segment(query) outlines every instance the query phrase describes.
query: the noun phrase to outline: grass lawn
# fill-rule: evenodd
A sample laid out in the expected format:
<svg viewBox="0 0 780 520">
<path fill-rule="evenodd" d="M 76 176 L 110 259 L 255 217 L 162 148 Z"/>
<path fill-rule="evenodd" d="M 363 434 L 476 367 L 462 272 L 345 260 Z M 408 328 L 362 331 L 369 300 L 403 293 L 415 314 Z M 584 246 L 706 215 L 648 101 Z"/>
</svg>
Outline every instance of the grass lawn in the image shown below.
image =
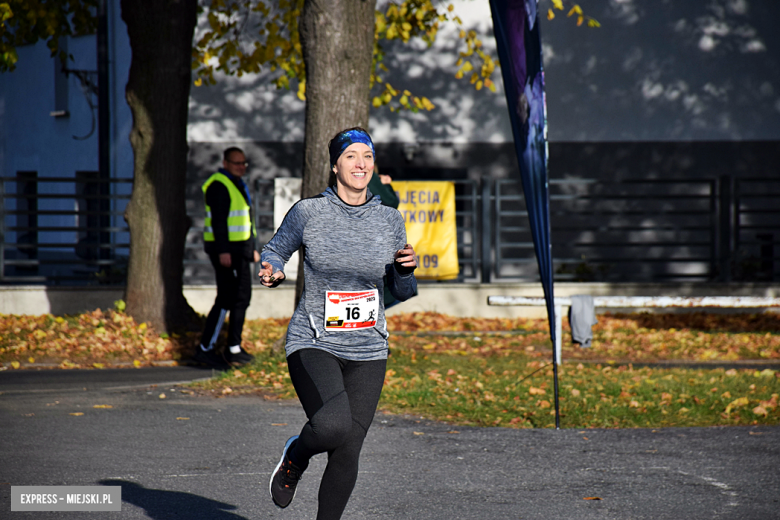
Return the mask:
<svg viewBox="0 0 780 520">
<path fill-rule="evenodd" d="M 706 363 L 747 361 L 780 364 L 780 314 L 734 315 L 696 313 L 692 314 L 661 314 L 601 315 L 594 329 L 594 347 L 587 349 L 565 344 L 558 380 L 562 428 L 608 428 L 780 424 L 780 372 L 762 368 L 722 369 L 639 367 L 634 364 L 673 361 Z M 400 314 L 389 319 L 391 351 L 380 408 L 392 413 L 411 414 L 458 424 L 527 428 L 552 427 L 554 420 L 552 367 L 548 331 L 545 320 L 456 318 L 432 313 Z M 94 312 L 72 317 L 0 316 L 0 360 L 8 370 L 42 363 L 61 368 L 81 367 L 140 366 L 186 359 L 198 340 L 198 333 L 164 338 L 118 311 Z M 283 354 L 272 351 L 272 345 L 285 334 L 286 320 L 250 320 L 245 326 L 244 347 L 257 356 L 254 364 L 227 372 L 195 387 L 218 396 L 255 393 L 269 399 L 294 397 Z"/>
</svg>

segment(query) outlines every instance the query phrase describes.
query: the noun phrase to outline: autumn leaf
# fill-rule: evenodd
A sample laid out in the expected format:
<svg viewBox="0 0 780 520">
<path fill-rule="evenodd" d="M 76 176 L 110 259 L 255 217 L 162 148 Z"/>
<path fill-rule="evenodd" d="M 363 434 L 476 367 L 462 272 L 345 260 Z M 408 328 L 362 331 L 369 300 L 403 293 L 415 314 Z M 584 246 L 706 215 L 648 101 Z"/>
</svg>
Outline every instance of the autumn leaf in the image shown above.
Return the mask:
<svg viewBox="0 0 780 520">
<path fill-rule="evenodd" d="M 730 415 L 731 410 L 745 406 L 749 405 L 749 399 L 746 397 L 740 397 L 729 404 L 726 408 L 725 413 Z"/>
<path fill-rule="evenodd" d="M 534 387 L 530 387 L 529 390 L 529 394 L 532 395 L 543 395 L 547 392 L 543 389 Z"/>
<path fill-rule="evenodd" d="M 752 412 L 756 415 L 762 415 L 766 417 L 768 415 L 768 411 L 765 407 L 761 406 L 756 406 L 758 407 L 753 408 Z"/>
</svg>

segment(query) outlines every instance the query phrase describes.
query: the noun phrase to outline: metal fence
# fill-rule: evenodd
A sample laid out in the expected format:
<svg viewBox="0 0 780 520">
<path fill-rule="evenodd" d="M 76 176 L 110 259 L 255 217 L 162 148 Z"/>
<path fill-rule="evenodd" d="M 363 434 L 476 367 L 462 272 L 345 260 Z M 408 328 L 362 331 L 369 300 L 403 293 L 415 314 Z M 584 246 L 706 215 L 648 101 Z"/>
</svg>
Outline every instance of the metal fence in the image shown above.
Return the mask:
<svg viewBox="0 0 780 520">
<path fill-rule="evenodd" d="M 0 282 L 8 284 L 44 283 L 48 285 L 69 284 L 113 284 L 124 283 L 129 249 L 129 234 L 123 216 L 132 189 L 132 181 L 123 179 L 104 180 L 99 178 L 98 172 L 76 172 L 75 177 L 43 177 L 34 172 L 20 172 L 14 177 L 0 177 Z"/>
<path fill-rule="evenodd" d="M 780 256 L 775 254 L 780 236 L 780 179 L 724 178 L 691 180 L 630 180 L 554 179 L 550 181 L 553 258 L 557 281 L 780 281 Z M 132 187 L 132 180 L 100 180 L 95 172 L 77 172 L 74 178 L 45 178 L 33 172 L 18 172 L 15 177 L 0 177 L 0 284 L 122 284 L 125 280 L 130 236 L 123 217 Z M 521 187 L 514 180 L 455 180 L 457 232 L 461 282 L 533 281 L 539 278 Z M 188 189 L 187 211 L 194 222 L 187 236 L 184 258 L 184 281 L 188 284 L 213 284 L 213 272 L 202 245 L 203 205 L 199 189 Z M 255 180 L 252 204 L 261 245 L 273 236 L 274 180 Z"/>
<path fill-rule="evenodd" d="M 553 179 L 549 182 L 553 261 L 556 281 L 652 282 L 659 281 L 777 281 L 780 277 L 780 258 L 774 250 L 780 239 L 780 179 L 737 179 L 729 176 L 717 179 L 686 180 L 646 179 L 615 181 L 603 181 L 592 179 Z M 515 181 L 498 180 L 492 190 L 483 188 L 491 197 L 495 210 L 490 216 L 495 223 L 489 250 L 493 252 L 491 280 L 538 279 L 538 274 L 527 214 L 520 186 Z"/>
</svg>

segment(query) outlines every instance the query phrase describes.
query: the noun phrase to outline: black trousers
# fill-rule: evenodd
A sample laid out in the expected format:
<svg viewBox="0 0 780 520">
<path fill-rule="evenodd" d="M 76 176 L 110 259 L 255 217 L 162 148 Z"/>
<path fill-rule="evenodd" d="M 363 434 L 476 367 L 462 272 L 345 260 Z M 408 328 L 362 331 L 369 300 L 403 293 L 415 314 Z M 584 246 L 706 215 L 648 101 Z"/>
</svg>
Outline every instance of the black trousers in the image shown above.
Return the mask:
<svg viewBox="0 0 780 520">
<path fill-rule="evenodd" d="M 366 434 L 373 419 L 380 396 L 385 376 L 386 360 L 366 361 L 347 361 L 320 349 L 302 349 L 288 356 L 288 367 L 292 382 L 308 419 L 289 455 L 291 460 L 302 469 L 306 467 L 310 458 L 319 453 L 328 452 L 328 461 L 319 487 L 317 520 L 335 520 L 340 519 L 357 480 L 359 457 Z"/>
<path fill-rule="evenodd" d="M 213 348 L 216 342 L 228 313 L 230 313 L 228 333 L 228 346 L 240 345 L 245 316 L 251 299 L 252 287 L 252 274 L 251 263 L 241 254 L 231 254 L 231 267 L 227 268 L 220 264 L 218 255 L 209 255 L 216 274 L 217 296 L 213 306 L 207 317 L 201 340 L 201 344 L 208 349 Z"/>
</svg>

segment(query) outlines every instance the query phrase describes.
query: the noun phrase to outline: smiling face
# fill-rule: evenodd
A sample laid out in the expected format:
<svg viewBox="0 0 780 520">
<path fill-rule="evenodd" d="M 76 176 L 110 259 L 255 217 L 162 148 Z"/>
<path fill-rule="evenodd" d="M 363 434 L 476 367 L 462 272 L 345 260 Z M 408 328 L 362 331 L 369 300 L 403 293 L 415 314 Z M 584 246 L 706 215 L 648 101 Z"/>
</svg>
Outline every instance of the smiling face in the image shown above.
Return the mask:
<svg viewBox="0 0 780 520">
<path fill-rule="evenodd" d="M 354 143 L 346 148 L 333 167 L 336 177 L 338 193 L 343 199 L 352 198 L 357 195 L 364 195 L 374 169 L 374 155 L 369 146 L 362 143 Z"/>
</svg>

